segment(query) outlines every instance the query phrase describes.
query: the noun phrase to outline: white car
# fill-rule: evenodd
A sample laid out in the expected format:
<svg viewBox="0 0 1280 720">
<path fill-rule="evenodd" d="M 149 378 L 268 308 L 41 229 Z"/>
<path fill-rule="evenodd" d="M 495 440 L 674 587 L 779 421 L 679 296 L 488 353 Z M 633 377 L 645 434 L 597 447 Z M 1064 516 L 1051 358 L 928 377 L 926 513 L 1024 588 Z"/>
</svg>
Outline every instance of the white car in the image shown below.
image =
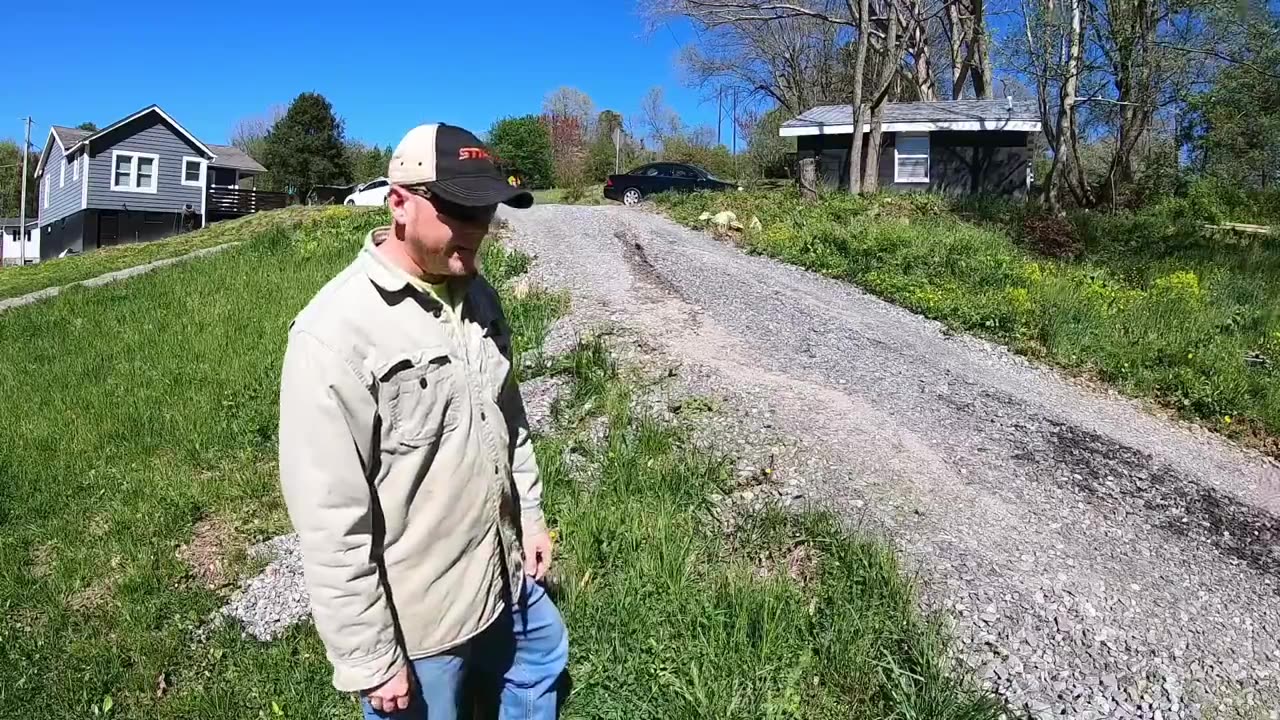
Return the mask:
<svg viewBox="0 0 1280 720">
<path fill-rule="evenodd" d="M 357 186 L 354 192 L 345 199 L 344 204 L 350 206 L 382 206 L 386 204 L 386 200 L 389 193 L 390 184 L 388 178 L 379 178 Z"/>
</svg>

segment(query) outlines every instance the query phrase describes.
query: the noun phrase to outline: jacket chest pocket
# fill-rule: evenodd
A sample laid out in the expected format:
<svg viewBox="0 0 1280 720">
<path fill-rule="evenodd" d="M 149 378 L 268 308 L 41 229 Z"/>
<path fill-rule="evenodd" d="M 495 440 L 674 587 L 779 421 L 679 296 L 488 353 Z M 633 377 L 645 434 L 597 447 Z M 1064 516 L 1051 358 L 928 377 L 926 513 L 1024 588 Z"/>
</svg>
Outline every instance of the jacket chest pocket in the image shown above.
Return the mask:
<svg viewBox="0 0 1280 720">
<path fill-rule="evenodd" d="M 459 400 L 456 394 L 452 360 L 445 350 L 432 348 L 400 356 L 386 364 L 380 374 L 380 406 L 392 437 L 402 445 L 420 447 L 438 441 L 443 433 L 456 424 Z"/>
</svg>

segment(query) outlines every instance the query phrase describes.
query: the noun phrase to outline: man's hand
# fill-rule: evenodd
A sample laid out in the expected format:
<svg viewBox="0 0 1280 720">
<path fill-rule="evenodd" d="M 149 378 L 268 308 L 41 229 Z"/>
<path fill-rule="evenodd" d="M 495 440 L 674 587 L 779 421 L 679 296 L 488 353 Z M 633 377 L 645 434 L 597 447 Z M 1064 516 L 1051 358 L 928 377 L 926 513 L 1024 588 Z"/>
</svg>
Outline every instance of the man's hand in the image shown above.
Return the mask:
<svg viewBox="0 0 1280 720">
<path fill-rule="evenodd" d="M 379 687 L 365 692 L 371 706 L 376 712 L 387 715 L 406 710 L 410 703 L 411 679 L 407 662 L 392 677 Z"/>
<path fill-rule="evenodd" d="M 545 576 L 551 564 L 552 556 L 552 541 L 547 531 L 540 531 L 525 536 L 523 545 L 524 553 L 524 565 L 525 573 L 540 582 Z"/>
</svg>

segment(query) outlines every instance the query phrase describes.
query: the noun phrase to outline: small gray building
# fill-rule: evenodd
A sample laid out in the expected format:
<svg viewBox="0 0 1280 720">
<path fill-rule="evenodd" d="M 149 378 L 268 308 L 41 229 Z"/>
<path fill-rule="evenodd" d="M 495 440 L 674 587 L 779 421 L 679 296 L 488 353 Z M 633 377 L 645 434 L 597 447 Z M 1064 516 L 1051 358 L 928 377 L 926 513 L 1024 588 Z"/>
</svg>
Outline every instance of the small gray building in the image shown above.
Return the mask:
<svg viewBox="0 0 1280 720">
<path fill-rule="evenodd" d="M 895 103 L 885 104 L 877 180 L 881 189 L 892 191 L 933 191 L 956 195 L 985 193 L 1024 197 L 1030 182 L 1031 143 L 1034 135 L 1043 131 L 1036 103 L 1004 99 Z M 848 188 L 849 157 L 853 130 L 851 105 L 833 105 L 815 107 L 782 124 L 780 136 L 797 138 L 797 158 L 817 157 L 820 180 L 828 187 Z M 863 143 L 864 169 L 870 125 L 866 123 Z"/>
<path fill-rule="evenodd" d="M 154 104 L 95 132 L 57 126 L 50 130 L 36 169 L 39 197 L 40 259 L 47 259 L 65 252 L 83 252 L 110 245 L 159 239 L 218 220 L 285 205 L 287 198 L 281 193 L 262 193 L 253 189 L 253 178 L 267 169 L 237 148 L 203 143 Z"/>
</svg>

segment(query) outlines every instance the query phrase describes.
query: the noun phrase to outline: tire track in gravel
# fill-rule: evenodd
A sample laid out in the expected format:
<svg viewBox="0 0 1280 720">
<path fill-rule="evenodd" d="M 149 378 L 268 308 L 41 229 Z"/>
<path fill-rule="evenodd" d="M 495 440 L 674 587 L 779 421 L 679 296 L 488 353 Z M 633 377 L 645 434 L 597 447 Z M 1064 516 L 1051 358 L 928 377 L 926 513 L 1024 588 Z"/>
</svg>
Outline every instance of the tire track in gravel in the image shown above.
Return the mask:
<svg viewBox="0 0 1280 720">
<path fill-rule="evenodd" d="M 843 284 L 737 250 L 652 214 L 631 209 L 550 206 L 505 214 L 515 229 L 514 245 L 537 256 L 532 273 L 539 281 L 571 292 L 578 324 L 625 324 L 680 367 L 686 385 L 722 397 L 743 428 L 725 444 L 749 449 L 752 438 L 786 437 L 775 478 L 802 487 L 809 500 L 888 533 L 922 577 L 928 604 L 954 617 L 962 653 L 976 673 L 1015 705 L 1036 717 L 1280 717 L 1280 520 L 1280 472 L 1275 463 L 1195 429 L 1146 412 L 1137 403 L 1082 386 L 981 340 L 946 333 L 940 326 Z"/>
</svg>

